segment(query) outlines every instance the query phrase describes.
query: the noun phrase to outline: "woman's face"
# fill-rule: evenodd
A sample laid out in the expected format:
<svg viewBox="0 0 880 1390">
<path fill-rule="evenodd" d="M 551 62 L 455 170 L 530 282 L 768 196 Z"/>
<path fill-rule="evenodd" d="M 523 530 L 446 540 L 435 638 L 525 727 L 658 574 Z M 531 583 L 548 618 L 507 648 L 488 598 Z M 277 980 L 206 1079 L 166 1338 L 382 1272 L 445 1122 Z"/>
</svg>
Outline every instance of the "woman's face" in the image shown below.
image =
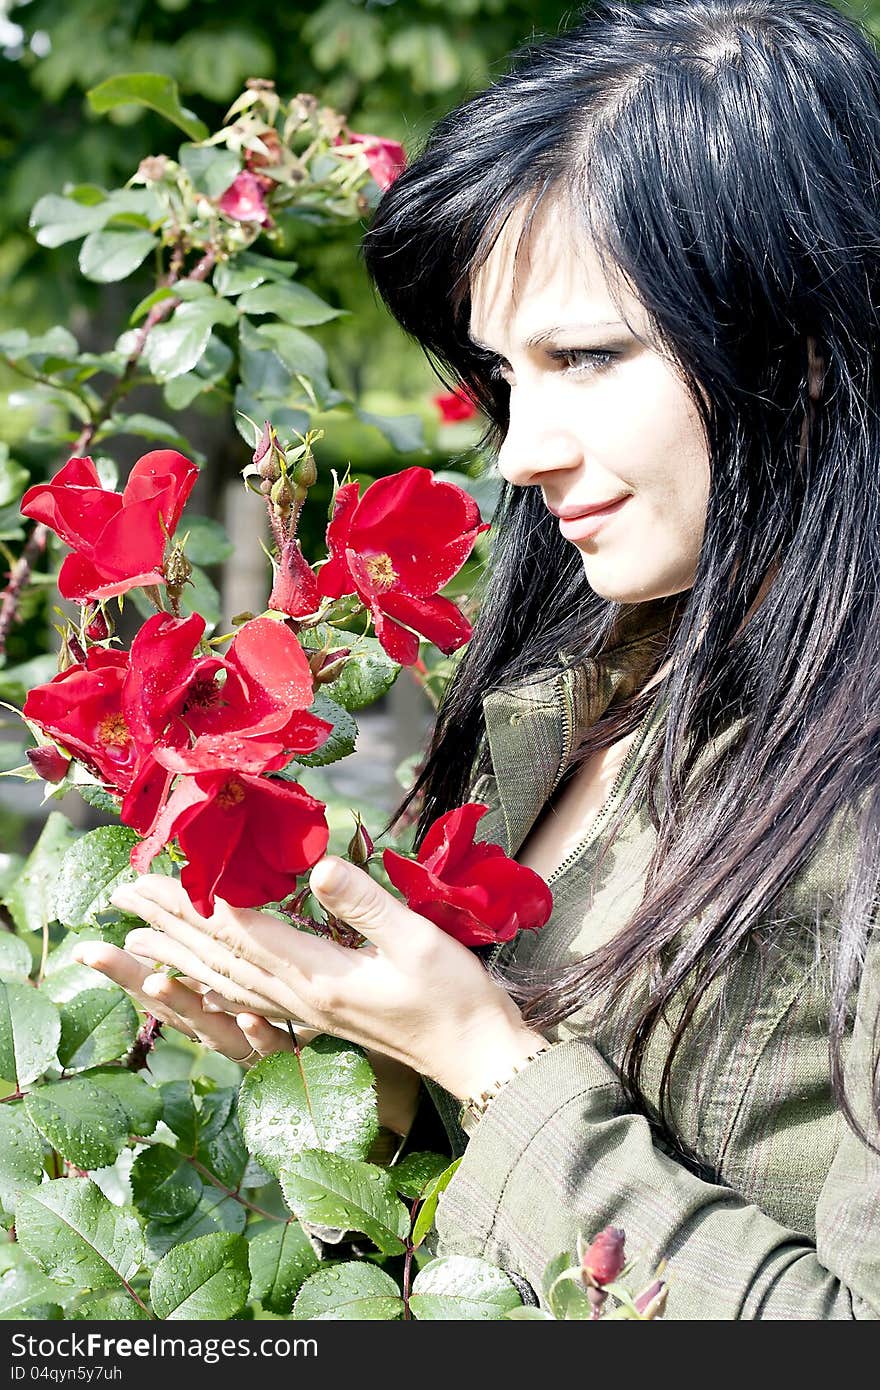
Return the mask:
<svg viewBox="0 0 880 1390">
<path fill-rule="evenodd" d="M 522 206 L 509 220 L 471 284 L 470 336 L 497 356 L 497 371 L 510 385 L 510 425 L 498 459 L 501 476 L 516 486 L 539 486 L 546 506 L 555 511 L 576 511 L 626 496 L 622 505 L 598 524 L 575 520 L 556 523 L 581 554 L 587 580 L 595 593 L 619 602 L 641 602 L 677 593 L 692 587 L 704 531 L 709 487 L 709 457 L 700 420 L 686 387 L 670 362 L 650 345 L 649 319 L 639 302 L 622 285 L 618 299 L 639 341 L 622 321 L 596 255 L 561 204 L 543 200 L 521 249 L 514 285 L 514 248 L 525 210 Z"/>
</svg>

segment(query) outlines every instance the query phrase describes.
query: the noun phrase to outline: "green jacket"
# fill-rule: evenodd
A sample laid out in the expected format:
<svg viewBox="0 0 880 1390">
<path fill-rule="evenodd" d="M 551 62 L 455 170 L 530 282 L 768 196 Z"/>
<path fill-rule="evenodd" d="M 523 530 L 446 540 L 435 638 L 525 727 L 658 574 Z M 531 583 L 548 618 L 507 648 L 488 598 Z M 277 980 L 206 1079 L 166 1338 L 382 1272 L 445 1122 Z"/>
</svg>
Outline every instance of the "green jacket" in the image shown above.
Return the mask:
<svg viewBox="0 0 880 1390">
<path fill-rule="evenodd" d="M 703 1008 L 673 1068 L 673 1117 L 687 1160 L 658 1144 L 644 1115 L 628 1110 L 617 1075 L 624 1041 L 618 1025 L 582 1009 L 545 1033 L 558 1044 L 508 1082 L 468 1139 L 456 1123 L 460 1103 L 432 1082 L 426 1084 L 462 1164 L 438 1204 L 434 1253 L 479 1255 L 525 1279 L 538 1294 L 548 1260 L 609 1224 L 622 1227 L 645 1284 L 661 1258 L 667 1259 L 670 1319 L 871 1319 L 880 1316 L 880 1159 L 846 1124 L 831 1095 L 828 1046 L 827 963 L 817 958 L 815 921 L 833 932 L 832 899 L 854 849 L 855 819 L 838 816 L 815 855 L 774 904 L 770 959 L 751 949 L 727 978 L 724 1012 Z M 663 640 L 677 603 L 674 598 L 627 607 L 599 659 L 545 674 L 525 686 L 491 693 L 483 700 L 492 771 L 477 778 L 470 797 L 490 804 L 478 834 L 515 856 L 564 771 L 576 732 L 596 720 L 609 703 L 644 684 L 656 640 Z M 626 922 L 638 902 L 655 835 L 645 807 L 637 806 L 595 885 L 592 876 L 610 819 L 660 724 L 655 703 L 603 807 L 580 846 L 551 877 L 554 912 L 541 932 L 520 934 L 497 958 L 546 966 L 588 953 Z M 847 1078 L 859 1115 L 874 1143 L 880 1143 L 870 1104 L 871 1033 L 880 1001 L 880 951 L 875 933 L 863 970 L 855 1025 L 847 1053 Z M 655 1103 L 665 1047 L 658 1036 L 649 1057 L 646 1095 Z"/>
</svg>

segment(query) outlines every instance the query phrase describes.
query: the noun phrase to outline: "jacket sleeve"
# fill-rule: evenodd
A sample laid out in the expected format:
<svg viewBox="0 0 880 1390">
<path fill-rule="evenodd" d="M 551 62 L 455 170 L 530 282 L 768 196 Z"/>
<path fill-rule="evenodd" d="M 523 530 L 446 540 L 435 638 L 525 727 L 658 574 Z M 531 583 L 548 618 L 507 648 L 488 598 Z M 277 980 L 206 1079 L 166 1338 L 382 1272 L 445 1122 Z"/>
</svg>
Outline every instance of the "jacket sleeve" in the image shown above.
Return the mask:
<svg viewBox="0 0 880 1390">
<path fill-rule="evenodd" d="M 573 1252 L 579 1231 L 589 1238 L 610 1223 L 625 1229 L 628 1255 L 639 1259 L 639 1272 L 649 1276 L 661 1258 L 667 1259 L 669 1319 L 768 1320 L 877 1319 L 880 1315 L 880 1156 L 847 1126 L 817 1201 L 815 1242 L 777 1222 L 728 1186 L 705 1181 L 657 1147 L 645 1117 L 625 1110 L 617 1075 L 586 1037 L 561 1041 L 512 1078 L 490 1105 L 467 1143 L 460 1167 L 439 1202 L 434 1252 L 477 1255 L 520 1275 L 538 1292 L 546 1264 L 561 1251 Z M 872 1056 L 880 997 L 880 952 L 875 936 L 863 973 L 856 1018 L 846 1064 L 847 1088 L 856 1113 L 874 1146 L 880 1142 L 872 1095 Z M 787 1097 L 775 1093 L 760 1102 L 781 1114 Z"/>
</svg>

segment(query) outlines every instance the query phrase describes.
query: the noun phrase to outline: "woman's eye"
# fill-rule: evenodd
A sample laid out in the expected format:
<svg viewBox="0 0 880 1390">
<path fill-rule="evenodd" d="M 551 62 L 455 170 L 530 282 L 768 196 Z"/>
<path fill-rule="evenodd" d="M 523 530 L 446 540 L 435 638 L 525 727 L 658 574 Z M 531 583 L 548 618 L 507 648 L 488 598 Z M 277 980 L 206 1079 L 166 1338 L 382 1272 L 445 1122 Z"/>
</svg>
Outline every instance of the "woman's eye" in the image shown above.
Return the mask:
<svg viewBox="0 0 880 1390">
<path fill-rule="evenodd" d="M 567 374 L 579 375 L 595 373 L 610 365 L 615 359 L 616 354 L 608 351 L 593 349 L 571 349 L 550 354 L 552 360 L 561 364 Z M 491 379 L 503 381 L 510 385 L 509 369 L 502 359 L 495 356 L 487 356 L 488 374 Z"/>
</svg>

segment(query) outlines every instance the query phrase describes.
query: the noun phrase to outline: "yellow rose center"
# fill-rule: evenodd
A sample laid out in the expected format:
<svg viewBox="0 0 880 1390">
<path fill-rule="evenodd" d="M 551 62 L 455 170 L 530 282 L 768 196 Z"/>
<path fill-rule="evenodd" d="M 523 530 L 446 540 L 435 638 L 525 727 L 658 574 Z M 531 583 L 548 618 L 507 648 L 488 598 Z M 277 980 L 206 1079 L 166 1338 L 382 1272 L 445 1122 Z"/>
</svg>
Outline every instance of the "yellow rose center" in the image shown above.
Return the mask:
<svg viewBox="0 0 880 1390">
<path fill-rule="evenodd" d="M 364 563 L 371 580 L 376 587 L 386 589 L 391 588 L 398 578 L 390 557 L 387 553 L 379 553 L 364 559 Z"/>
<path fill-rule="evenodd" d="M 232 777 L 223 787 L 216 798 L 218 804 L 224 809 L 230 809 L 239 804 L 244 798 L 245 790 L 241 782 Z"/>
<path fill-rule="evenodd" d="M 125 749 L 131 742 L 131 735 L 123 716 L 119 714 L 113 714 L 105 717 L 98 726 L 97 732 L 99 741 L 106 747 L 111 748 Z"/>
</svg>

